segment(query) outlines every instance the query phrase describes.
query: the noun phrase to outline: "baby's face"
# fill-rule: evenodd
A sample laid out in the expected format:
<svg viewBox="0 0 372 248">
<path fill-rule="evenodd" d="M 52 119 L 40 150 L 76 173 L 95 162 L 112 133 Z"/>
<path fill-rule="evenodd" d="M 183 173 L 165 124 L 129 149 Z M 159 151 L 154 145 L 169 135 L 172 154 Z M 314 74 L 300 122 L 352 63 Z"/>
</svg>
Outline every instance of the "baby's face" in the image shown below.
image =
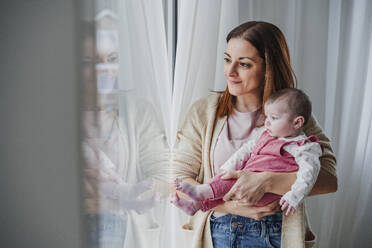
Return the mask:
<svg viewBox="0 0 372 248">
<path fill-rule="evenodd" d="M 286 102 L 279 99 L 274 102 L 265 104 L 265 116 L 266 114 L 265 126 L 269 132 L 271 136 L 276 137 L 289 137 L 298 135 L 294 125 L 295 124 L 294 120 L 295 118 L 289 111 Z"/>
</svg>

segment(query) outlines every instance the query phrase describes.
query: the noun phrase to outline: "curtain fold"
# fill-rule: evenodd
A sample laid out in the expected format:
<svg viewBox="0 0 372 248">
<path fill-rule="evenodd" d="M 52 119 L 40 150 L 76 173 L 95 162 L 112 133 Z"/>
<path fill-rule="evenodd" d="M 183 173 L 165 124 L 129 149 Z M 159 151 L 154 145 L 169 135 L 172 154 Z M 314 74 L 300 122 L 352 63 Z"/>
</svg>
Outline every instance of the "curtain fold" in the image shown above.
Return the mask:
<svg viewBox="0 0 372 248">
<path fill-rule="evenodd" d="M 372 205 L 370 200 L 372 179 L 368 177 L 372 172 L 372 162 L 370 154 L 372 153 L 370 128 L 371 124 L 372 103 L 369 95 L 372 91 L 371 68 L 371 32 L 372 28 L 371 21 L 372 6 L 370 1 L 330 1 L 329 20 L 329 31 L 326 98 L 327 103 L 325 113 L 326 131 L 332 136 L 333 144 L 337 154 L 339 186 L 338 192 L 333 196 L 333 202 L 326 199 L 319 205 L 325 207 L 319 216 L 322 222 L 319 239 L 320 247 L 360 247 L 367 244 L 370 239 L 366 231 L 369 218 L 368 207 Z"/>
<path fill-rule="evenodd" d="M 171 96 L 172 86 L 169 70 L 169 66 L 166 43 L 166 34 L 164 20 L 163 6 L 161 0 L 151 1 L 146 0 L 132 1 L 120 1 L 120 18 L 121 22 L 119 35 L 120 43 L 119 58 L 120 62 L 119 79 L 119 84 L 122 90 L 135 90 L 139 98 L 149 102 L 156 107 L 157 113 L 160 120 L 168 137 L 170 137 Z"/>
<path fill-rule="evenodd" d="M 178 11 L 177 48 L 176 55 L 172 97 L 172 114 L 171 148 L 175 142 L 176 134 L 181 125 L 186 114 L 192 103 L 205 96 L 211 91 L 216 89 L 216 80 L 224 85 L 223 67 L 223 53 L 225 46 L 225 38 L 227 31 L 238 23 L 237 9 L 238 7 L 238 1 L 214 0 L 206 0 L 202 1 L 194 0 L 187 1 L 178 1 L 179 6 Z M 172 230 L 169 247 L 182 247 L 187 248 L 189 244 L 190 231 L 182 230 L 181 226 L 187 222 L 187 216 L 177 208 L 173 207 L 171 213 L 173 217 Z M 222 86 L 221 90 L 226 86 Z"/>
<path fill-rule="evenodd" d="M 220 26 L 221 0 L 209 0 L 203 1 L 191 0 L 189 1 L 179 1 L 179 10 L 177 38 L 177 47 L 174 78 L 174 88 L 172 100 L 172 116 L 174 128 L 173 130 L 176 131 L 183 119 L 190 105 L 198 99 L 208 94 L 209 91 L 214 90 L 214 79 L 216 71 L 216 64 L 218 41 L 218 37 Z M 172 136 L 175 137 L 175 131 Z"/>
</svg>

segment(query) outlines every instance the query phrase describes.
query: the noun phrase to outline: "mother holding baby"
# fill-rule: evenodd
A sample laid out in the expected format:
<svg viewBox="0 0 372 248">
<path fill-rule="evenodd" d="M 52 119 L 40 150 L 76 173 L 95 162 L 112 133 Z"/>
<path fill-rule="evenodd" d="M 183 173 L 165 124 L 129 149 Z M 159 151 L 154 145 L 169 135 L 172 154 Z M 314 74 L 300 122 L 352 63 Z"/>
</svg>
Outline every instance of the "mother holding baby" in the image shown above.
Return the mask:
<svg viewBox="0 0 372 248">
<path fill-rule="evenodd" d="M 191 107 L 177 136 L 177 143 L 174 150 L 172 168 L 174 177 L 191 184 L 203 184 L 222 171 L 220 167 L 246 142 L 257 139 L 259 134 L 258 130 L 263 126 L 265 119 L 263 108 L 270 95 L 282 89 L 295 87 L 294 73 L 291 67 L 289 52 L 284 35 L 274 24 L 253 21 L 244 23 L 235 28 L 228 34 L 225 55 L 224 72 L 227 82 L 227 89 L 222 93 L 212 94 L 198 101 Z M 234 178 L 238 180 L 224 198 L 224 203 L 207 212 L 198 211 L 182 228 L 189 234 L 187 241 L 195 248 L 224 247 L 284 247 L 312 247 L 315 242 L 315 237 L 308 226 L 306 212 L 303 205 L 299 206 L 294 215 L 286 216 L 281 213 L 278 200 L 261 207 L 254 206 L 266 192 L 283 195 L 290 190 L 292 185 L 296 180 L 296 172 L 262 172 L 258 173 L 242 170 L 227 173 L 226 178 Z M 311 117 L 305 126 L 304 131 L 307 136 L 316 136 L 323 149 L 323 153 L 320 158 L 321 166 L 319 175 L 310 195 L 330 193 L 337 191 L 337 179 L 335 170 L 336 162 L 329 140 L 324 134 L 315 119 Z M 181 192 L 179 197 L 186 197 Z"/>
</svg>

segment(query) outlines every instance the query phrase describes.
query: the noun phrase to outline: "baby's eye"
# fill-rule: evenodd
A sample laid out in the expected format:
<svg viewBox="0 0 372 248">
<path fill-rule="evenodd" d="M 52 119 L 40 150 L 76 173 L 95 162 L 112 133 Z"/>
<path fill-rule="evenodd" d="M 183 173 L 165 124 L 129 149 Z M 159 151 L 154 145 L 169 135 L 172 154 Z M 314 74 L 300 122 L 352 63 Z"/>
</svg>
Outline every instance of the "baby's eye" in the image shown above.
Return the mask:
<svg viewBox="0 0 372 248">
<path fill-rule="evenodd" d="M 271 120 L 277 120 L 278 118 L 274 116 L 271 116 Z"/>
</svg>

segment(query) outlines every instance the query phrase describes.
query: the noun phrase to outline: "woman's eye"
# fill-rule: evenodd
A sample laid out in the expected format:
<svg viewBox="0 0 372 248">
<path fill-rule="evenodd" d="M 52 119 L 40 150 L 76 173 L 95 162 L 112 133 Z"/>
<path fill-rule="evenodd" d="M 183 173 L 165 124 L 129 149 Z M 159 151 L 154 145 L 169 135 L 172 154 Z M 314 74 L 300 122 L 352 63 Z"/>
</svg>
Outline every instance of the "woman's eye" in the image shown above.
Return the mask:
<svg viewBox="0 0 372 248">
<path fill-rule="evenodd" d="M 229 61 L 230 63 L 230 59 L 228 58 L 224 58 L 224 61 L 228 63 Z"/>
<path fill-rule="evenodd" d="M 239 64 L 243 67 L 250 68 L 251 66 L 251 64 L 245 63 L 241 63 Z"/>
</svg>

